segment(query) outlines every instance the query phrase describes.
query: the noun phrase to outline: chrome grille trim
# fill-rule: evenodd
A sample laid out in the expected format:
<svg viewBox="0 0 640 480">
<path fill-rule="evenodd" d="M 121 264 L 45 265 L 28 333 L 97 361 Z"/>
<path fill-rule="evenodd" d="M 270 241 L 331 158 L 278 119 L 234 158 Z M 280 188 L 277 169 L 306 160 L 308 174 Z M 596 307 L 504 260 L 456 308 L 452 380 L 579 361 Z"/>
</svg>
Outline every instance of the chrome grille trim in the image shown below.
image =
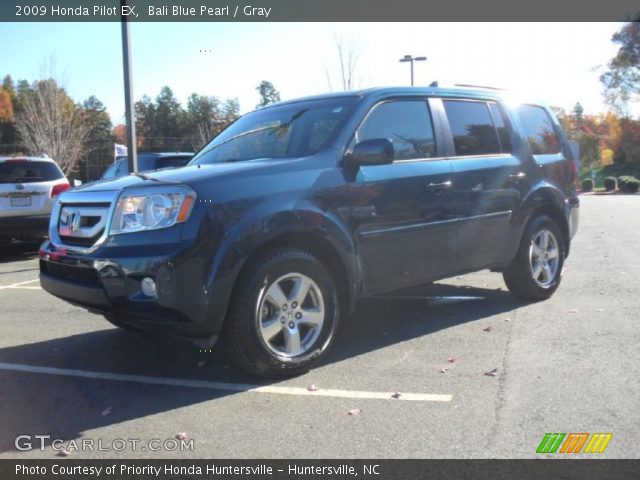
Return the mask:
<svg viewBox="0 0 640 480">
<path fill-rule="evenodd" d="M 77 191 L 69 191 L 59 195 L 53 207 L 49 227 L 49 239 L 53 246 L 73 252 L 86 254 L 95 250 L 106 240 L 120 191 L 91 192 Z M 60 236 L 82 239 L 92 238 L 101 231 L 102 235 L 90 246 L 86 247 L 65 243 Z M 70 229 L 69 218 L 63 222 L 61 218 L 64 209 L 68 215 L 70 211 L 78 215 L 76 228 Z M 99 217 L 98 223 L 91 226 L 82 226 L 82 218 Z"/>
</svg>

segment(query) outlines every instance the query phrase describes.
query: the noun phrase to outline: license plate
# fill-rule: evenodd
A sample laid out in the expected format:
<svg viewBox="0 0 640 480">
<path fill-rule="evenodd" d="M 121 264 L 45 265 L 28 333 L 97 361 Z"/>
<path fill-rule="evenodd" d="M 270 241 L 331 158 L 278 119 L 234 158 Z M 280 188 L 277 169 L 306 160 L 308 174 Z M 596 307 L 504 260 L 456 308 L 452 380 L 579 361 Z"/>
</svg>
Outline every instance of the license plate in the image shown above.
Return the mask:
<svg viewBox="0 0 640 480">
<path fill-rule="evenodd" d="M 31 206 L 32 202 L 31 200 L 32 200 L 30 196 L 26 197 L 12 197 L 10 200 L 10 206 L 13 207 L 20 207 Z"/>
</svg>

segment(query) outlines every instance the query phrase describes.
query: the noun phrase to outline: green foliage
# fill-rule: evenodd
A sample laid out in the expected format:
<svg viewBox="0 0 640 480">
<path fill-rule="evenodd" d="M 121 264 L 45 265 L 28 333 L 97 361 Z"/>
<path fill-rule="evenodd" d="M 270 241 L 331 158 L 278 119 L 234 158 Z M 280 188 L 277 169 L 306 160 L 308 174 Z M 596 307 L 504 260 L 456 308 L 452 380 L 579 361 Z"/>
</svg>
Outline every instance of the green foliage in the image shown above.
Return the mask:
<svg viewBox="0 0 640 480">
<path fill-rule="evenodd" d="M 273 103 L 279 102 L 281 99 L 280 94 L 275 88 L 273 84 L 269 81 L 263 80 L 256 88 L 260 96 L 260 102 L 256 106 L 256 108 L 260 108 Z"/>
<path fill-rule="evenodd" d="M 604 180 L 604 186 L 606 191 L 612 191 L 616 189 L 616 183 L 617 185 L 616 178 L 614 177 L 606 177 Z"/>
<path fill-rule="evenodd" d="M 586 179 L 582 181 L 582 183 L 581 188 L 583 192 L 590 192 L 592 191 L 594 187 L 594 183 L 593 180 L 589 179 Z"/>
<path fill-rule="evenodd" d="M 632 176 L 620 176 L 617 180 L 618 186 L 621 191 L 628 193 L 637 193 L 639 189 L 640 185 L 640 181 Z"/>
<path fill-rule="evenodd" d="M 629 101 L 640 93 L 640 23 L 635 21 L 626 23 L 621 29 L 613 35 L 612 41 L 620 46 L 616 56 L 609 62 L 607 71 L 600 76 L 600 80 L 603 84 L 605 101 L 617 112 L 626 116 Z"/>
</svg>

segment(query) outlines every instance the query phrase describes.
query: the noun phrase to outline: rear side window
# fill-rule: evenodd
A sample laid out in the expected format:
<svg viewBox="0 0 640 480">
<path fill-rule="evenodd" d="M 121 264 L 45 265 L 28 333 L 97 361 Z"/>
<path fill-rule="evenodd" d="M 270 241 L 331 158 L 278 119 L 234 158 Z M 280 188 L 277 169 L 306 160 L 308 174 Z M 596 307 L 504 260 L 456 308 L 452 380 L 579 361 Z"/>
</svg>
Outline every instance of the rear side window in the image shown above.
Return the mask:
<svg viewBox="0 0 640 480">
<path fill-rule="evenodd" d="M 52 162 L 48 162 L 27 160 L 8 160 L 4 162 L 0 162 L 0 183 L 26 183 L 43 182 L 55 180 L 63 178 L 63 174 L 56 164 Z"/>
<path fill-rule="evenodd" d="M 504 113 L 497 103 L 490 102 L 488 104 L 498 137 L 500 144 L 501 150 L 503 153 L 507 153 L 511 152 L 511 142 Z"/>
<path fill-rule="evenodd" d="M 453 137 L 456 156 L 490 155 L 502 153 L 507 150 L 502 148 L 498 137 L 498 132 L 487 102 L 452 100 L 444 100 L 443 102 Z M 507 130 L 502 118 L 501 118 L 503 130 Z"/>
<path fill-rule="evenodd" d="M 403 101 L 386 102 L 376 106 L 367 117 L 357 131 L 357 141 L 379 138 L 387 138 L 393 142 L 394 148 L 394 160 L 416 159 L 434 157 L 436 151 L 433 127 L 426 101 Z"/>
<path fill-rule="evenodd" d="M 552 154 L 561 152 L 560 143 L 553 126 L 551 119 L 545 109 L 541 107 L 530 105 L 523 105 L 518 108 L 519 115 L 525 130 L 533 154 Z"/>
</svg>

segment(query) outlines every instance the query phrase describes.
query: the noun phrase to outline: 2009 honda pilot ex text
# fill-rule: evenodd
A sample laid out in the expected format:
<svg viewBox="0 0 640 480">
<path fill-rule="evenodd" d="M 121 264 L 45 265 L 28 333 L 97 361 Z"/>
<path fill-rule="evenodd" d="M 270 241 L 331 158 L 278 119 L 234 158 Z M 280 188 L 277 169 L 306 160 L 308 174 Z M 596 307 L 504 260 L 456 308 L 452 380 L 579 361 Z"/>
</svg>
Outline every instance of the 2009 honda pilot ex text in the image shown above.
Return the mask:
<svg viewBox="0 0 640 480">
<path fill-rule="evenodd" d="M 263 376 L 292 375 L 304 371 L 320 359 L 334 339 L 339 322 L 347 319 L 358 297 L 430 282 L 464 272 L 488 269 L 501 272 L 510 291 L 521 298 L 538 300 L 550 297 L 558 287 L 572 237 L 577 227 L 576 167 L 567 140 L 552 112 L 539 104 L 509 104 L 499 92 L 486 89 L 382 88 L 299 99 L 269 106 L 243 116 L 205 146 L 185 168 L 133 175 L 81 186 L 59 196 L 51 216 L 50 239 L 40 247 L 41 286 L 54 295 L 98 313 L 120 328 L 158 332 L 192 340 L 198 345 L 210 345 L 219 338 L 231 361 L 246 371 Z"/>
</svg>

